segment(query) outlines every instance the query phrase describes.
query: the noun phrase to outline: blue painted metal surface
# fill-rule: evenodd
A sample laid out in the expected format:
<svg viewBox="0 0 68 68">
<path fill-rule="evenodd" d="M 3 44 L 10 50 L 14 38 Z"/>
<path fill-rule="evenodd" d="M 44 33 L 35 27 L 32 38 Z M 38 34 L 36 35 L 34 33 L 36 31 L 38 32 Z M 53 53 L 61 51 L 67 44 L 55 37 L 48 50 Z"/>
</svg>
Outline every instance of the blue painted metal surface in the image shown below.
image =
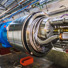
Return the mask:
<svg viewBox="0 0 68 68">
<path fill-rule="evenodd" d="M 12 22 L 10 21 L 2 24 L 0 24 L 0 43 L 2 43 L 2 46 L 6 48 L 8 47 L 12 47 L 9 43 L 7 39 L 7 30 L 6 30 L 8 25 Z"/>
</svg>

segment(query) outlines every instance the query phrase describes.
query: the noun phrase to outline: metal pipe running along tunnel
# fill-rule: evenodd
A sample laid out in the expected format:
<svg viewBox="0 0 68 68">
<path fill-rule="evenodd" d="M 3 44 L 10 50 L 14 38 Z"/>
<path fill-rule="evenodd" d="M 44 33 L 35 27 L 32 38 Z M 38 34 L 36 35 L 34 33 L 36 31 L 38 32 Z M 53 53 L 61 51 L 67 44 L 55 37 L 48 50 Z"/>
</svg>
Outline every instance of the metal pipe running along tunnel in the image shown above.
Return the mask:
<svg viewBox="0 0 68 68">
<path fill-rule="evenodd" d="M 53 44 L 56 43 L 56 42 L 61 36 L 56 33 L 57 34 L 52 33 L 54 32 L 54 28 L 51 24 L 55 25 L 52 23 L 54 22 L 49 22 L 49 20 L 47 16 L 44 12 L 39 12 L 41 11 L 33 13 L 29 15 L 27 15 L 25 16 L 20 18 L 13 21 L 5 22 L 7 23 L 2 23 L 0 26 L 0 43 L 2 43 L 2 46 L 7 48 L 8 47 L 13 47 L 18 49 L 26 53 L 27 52 L 32 55 L 40 57 L 45 56 L 51 49 Z"/>
</svg>

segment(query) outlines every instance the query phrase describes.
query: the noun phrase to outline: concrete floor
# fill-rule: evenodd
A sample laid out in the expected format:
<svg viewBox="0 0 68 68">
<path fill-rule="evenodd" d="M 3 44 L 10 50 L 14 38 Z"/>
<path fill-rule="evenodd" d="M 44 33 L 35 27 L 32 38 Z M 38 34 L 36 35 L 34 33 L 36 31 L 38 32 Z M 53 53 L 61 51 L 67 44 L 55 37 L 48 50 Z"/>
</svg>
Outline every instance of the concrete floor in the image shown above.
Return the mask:
<svg viewBox="0 0 68 68">
<path fill-rule="evenodd" d="M 19 62 L 21 58 L 28 56 L 28 55 L 25 54 L 20 52 L 16 52 L 18 53 L 15 53 L 11 54 L 13 53 L 6 55 L 2 56 L 1 54 L 0 57 L 0 68 L 63 68 L 58 66 L 57 66 L 52 63 L 52 62 L 47 60 L 47 59 L 44 58 L 46 57 L 42 58 L 38 58 L 34 57 L 34 63 L 30 65 L 25 67 L 21 65 L 20 64 Z"/>
</svg>

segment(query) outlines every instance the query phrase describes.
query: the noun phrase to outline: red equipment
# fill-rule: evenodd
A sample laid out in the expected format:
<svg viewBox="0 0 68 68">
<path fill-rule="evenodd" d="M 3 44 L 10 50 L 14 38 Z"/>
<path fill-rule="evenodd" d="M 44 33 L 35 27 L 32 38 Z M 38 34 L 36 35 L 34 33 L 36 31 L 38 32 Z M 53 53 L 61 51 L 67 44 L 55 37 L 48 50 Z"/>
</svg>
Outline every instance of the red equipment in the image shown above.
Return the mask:
<svg viewBox="0 0 68 68">
<path fill-rule="evenodd" d="M 28 56 L 28 57 L 23 58 L 20 60 L 20 64 L 24 66 L 25 66 L 29 65 L 33 63 L 33 57 Z"/>
</svg>

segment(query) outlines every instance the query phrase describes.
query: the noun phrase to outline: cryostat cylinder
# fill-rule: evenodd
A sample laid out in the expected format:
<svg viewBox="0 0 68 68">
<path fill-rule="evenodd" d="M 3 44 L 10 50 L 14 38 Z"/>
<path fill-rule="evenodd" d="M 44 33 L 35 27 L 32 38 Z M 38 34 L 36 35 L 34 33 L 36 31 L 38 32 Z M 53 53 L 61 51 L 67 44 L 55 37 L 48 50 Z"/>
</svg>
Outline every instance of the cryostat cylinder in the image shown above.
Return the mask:
<svg viewBox="0 0 68 68">
<path fill-rule="evenodd" d="M 13 21 L 14 22 L 11 22 L 7 28 L 7 37 L 10 44 L 14 47 L 23 51 L 24 49 L 22 42 L 22 27 L 27 16 L 23 16 L 25 17 L 22 17 Z"/>
<path fill-rule="evenodd" d="M 25 16 L 15 20 L 9 24 L 9 26 L 7 28 L 7 37 L 10 44 L 14 47 L 24 52 L 28 52 L 30 54 L 37 56 L 42 56 L 46 55 L 51 48 L 52 48 L 51 44 L 47 44 L 47 46 L 42 46 L 34 39 L 36 39 L 36 35 L 37 37 L 39 33 L 40 35 L 39 31 L 40 33 L 40 27 L 42 26 L 40 26 L 45 18 L 47 18 L 47 17 L 44 12 L 37 12 L 33 13 L 29 15 Z M 44 41 L 41 37 L 40 39 L 42 39 Z"/>
</svg>

